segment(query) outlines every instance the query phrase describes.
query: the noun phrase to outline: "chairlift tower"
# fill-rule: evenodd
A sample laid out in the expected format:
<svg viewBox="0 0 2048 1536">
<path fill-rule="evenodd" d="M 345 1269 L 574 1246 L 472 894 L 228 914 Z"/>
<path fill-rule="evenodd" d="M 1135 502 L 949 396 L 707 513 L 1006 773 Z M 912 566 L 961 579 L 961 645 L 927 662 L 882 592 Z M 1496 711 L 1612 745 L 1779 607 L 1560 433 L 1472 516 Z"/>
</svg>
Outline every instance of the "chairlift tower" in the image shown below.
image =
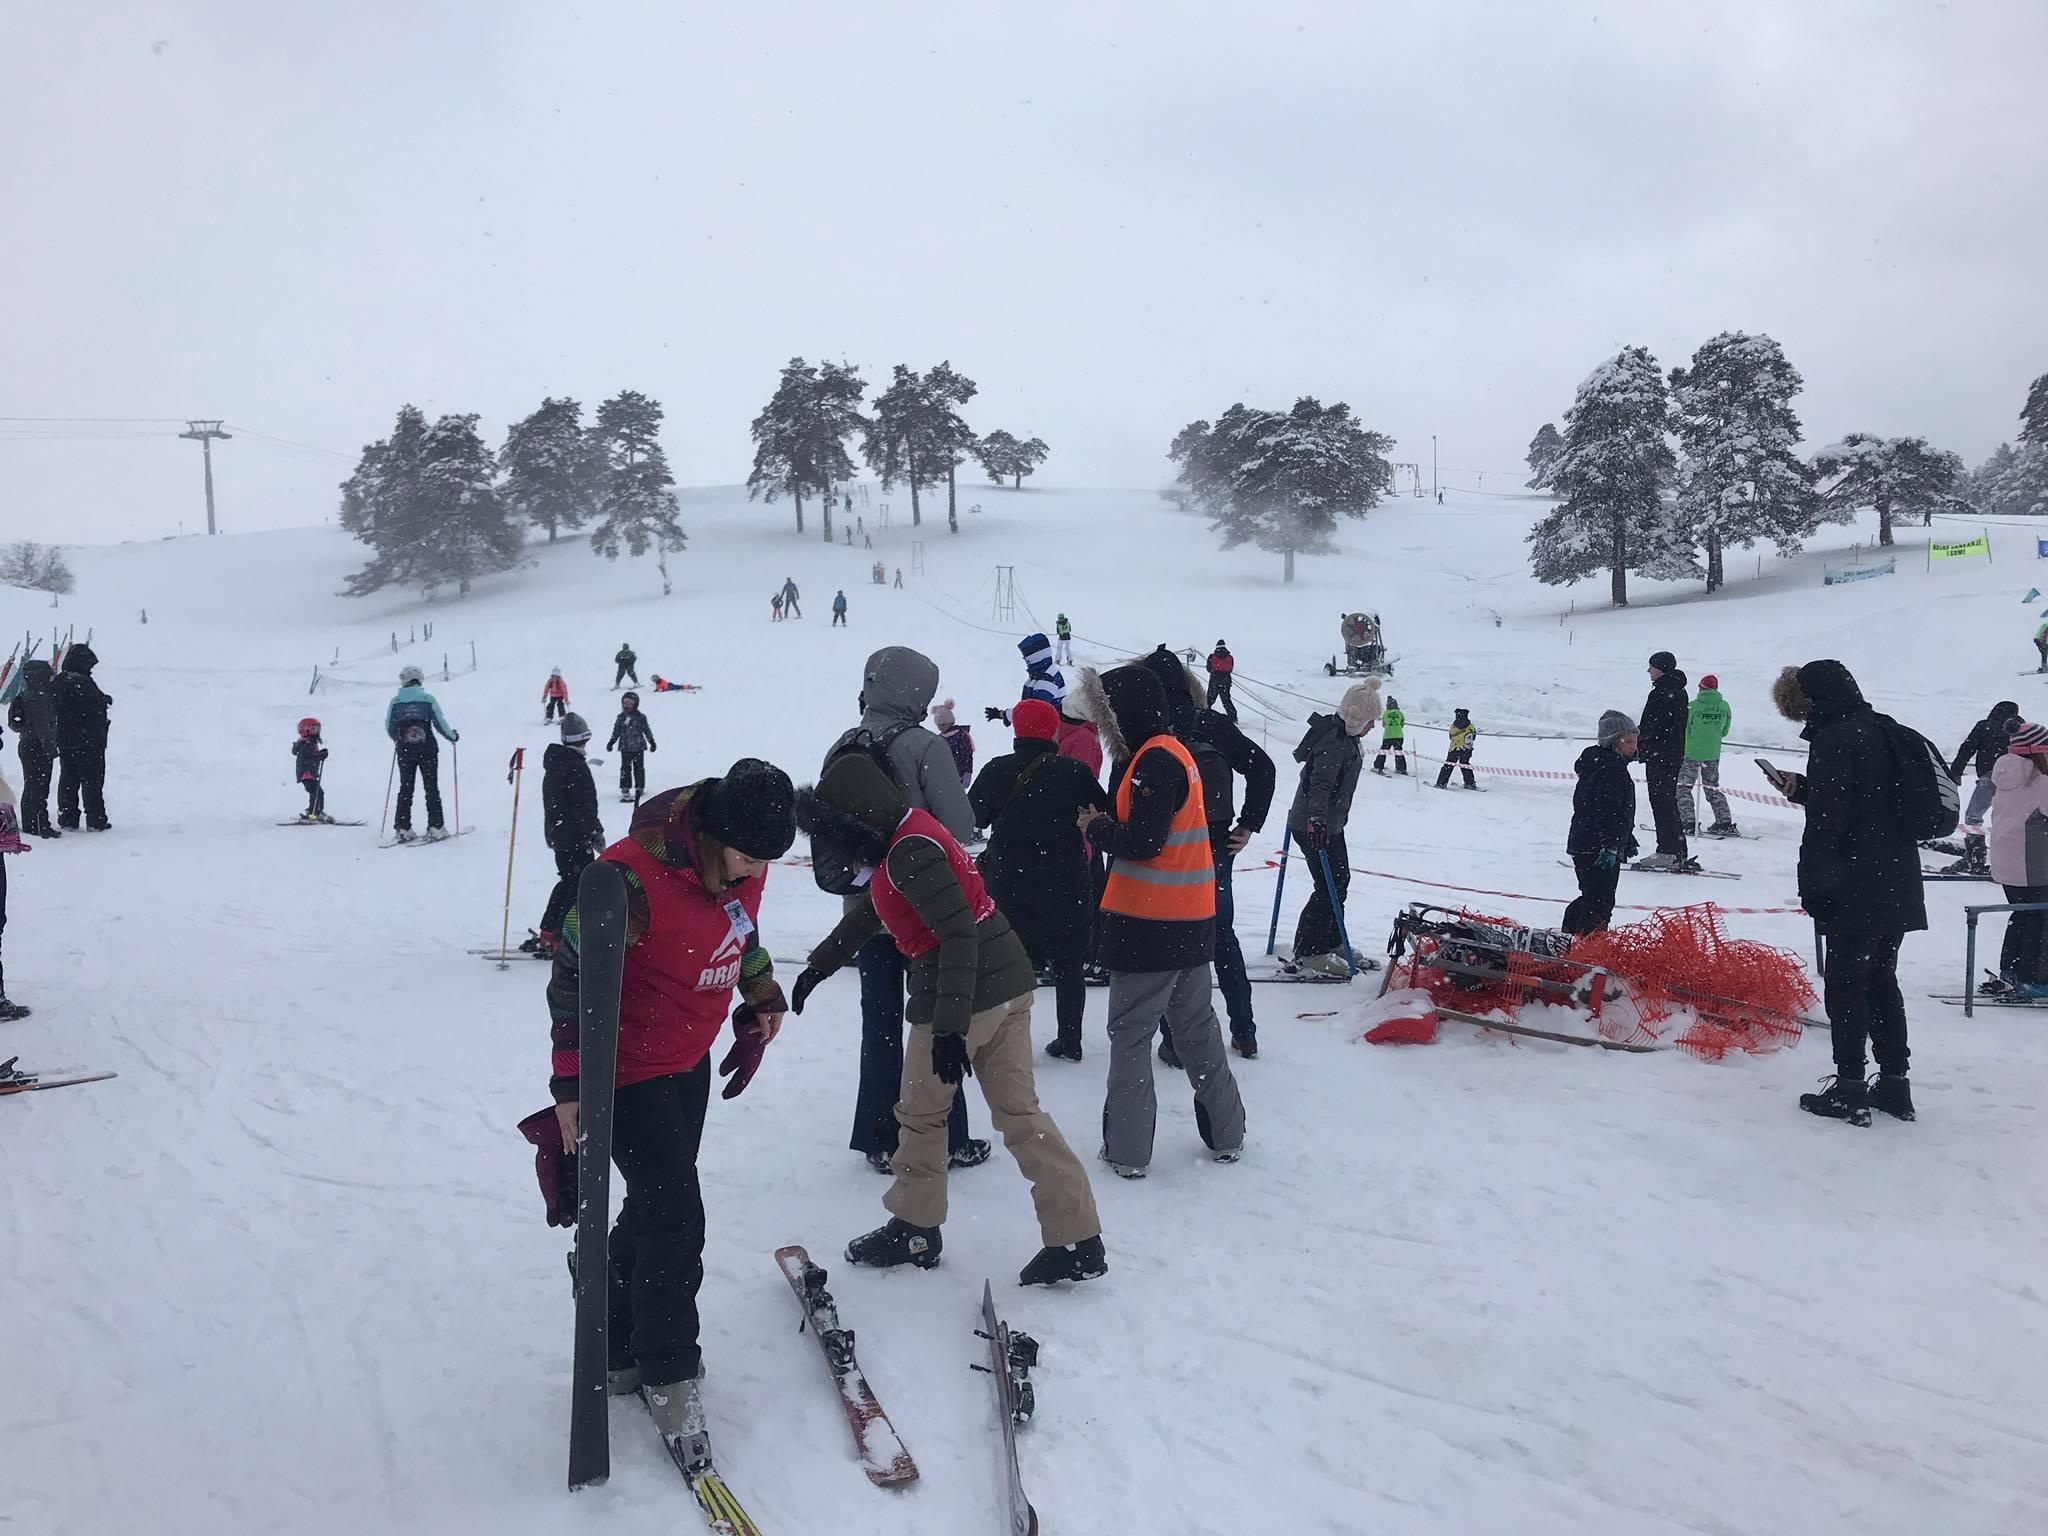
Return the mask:
<svg viewBox="0 0 2048 1536">
<path fill-rule="evenodd" d="M 1014 622 L 1017 602 L 1017 590 L 1014 566 L 998 565 L 995 569 L 995 585 L 991 616 L 992 620 L 999 622 Z"/>
</svg>

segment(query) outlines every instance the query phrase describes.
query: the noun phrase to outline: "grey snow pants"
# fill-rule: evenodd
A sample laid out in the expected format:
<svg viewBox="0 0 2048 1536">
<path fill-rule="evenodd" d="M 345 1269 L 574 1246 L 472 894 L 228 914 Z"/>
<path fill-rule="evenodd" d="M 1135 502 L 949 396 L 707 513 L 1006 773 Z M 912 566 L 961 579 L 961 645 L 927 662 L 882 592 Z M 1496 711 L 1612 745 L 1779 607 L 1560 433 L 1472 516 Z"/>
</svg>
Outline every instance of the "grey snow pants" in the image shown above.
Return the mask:
<svg viewBox="0 0 2048 1536">
<path fill-rule="evenodd" d="M 1108 1161 L 1125 1167 L 1146 1168 L 1152 1159 L 1157 1109 L 1151 1050 L 1161 1017 L 1168 1021 L 1177 1053 L 1193 1088 L 1198 1130 L 1206 1146 L 1217 1151 L 1234 1151 L 1244 1143 L 1246 1120 L 1244 1108 L 1227 1058 L 1223 1033 L 1212 1002 L 1210 965 L 1175 971 L 1111 972 L 1108 1029 L 1110 1052 L 1104 1113 L 1104 1152 Z"/>
</svg>

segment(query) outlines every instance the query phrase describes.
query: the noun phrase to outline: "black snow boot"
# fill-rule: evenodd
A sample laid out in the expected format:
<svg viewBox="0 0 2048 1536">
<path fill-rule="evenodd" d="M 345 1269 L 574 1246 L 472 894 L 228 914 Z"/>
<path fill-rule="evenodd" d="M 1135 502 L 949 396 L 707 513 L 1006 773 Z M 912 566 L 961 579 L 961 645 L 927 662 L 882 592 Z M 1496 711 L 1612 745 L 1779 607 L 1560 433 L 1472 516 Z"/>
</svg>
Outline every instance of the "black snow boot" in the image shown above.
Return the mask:
<svg viewBox="0 0 2048 1536">
<path fill-rule="evenodd" d="M 1098 1235 L 1069 1246 L 1047 1246 L 1020 1272 L 1020 1285 L 1051 1285 L 1064 1281 L 1079 1282 L 1101 1277 L 1108 1269 L 1102 1238 Z"/>
<path fill-rule="evenodd" d="M 4 995 L 0 995 L 0 1022 L 11 1022 L 29 1016 L 31 1011 L 27 1006 L 11 1002 Z"/>
<path fill-rule="evenodd" d="M 1235 1033 L 1230 1036 L 1230 1046 L 1243 1058 L 1249 1060 L 1258 1057 L 1258 1048 L 1256 1037 L 1246 1034 Z"/>
<path fill-rule="evenodd" d="M 948 1169 L 961 1169 L 977 1167 L 987 1162 L 992 1154 L 992 1144 L 989 1140 L 969 1138 L 959 1149 L 950 1152 L 948 1158 Z"/>
<path fill-rule="evenodd" d="M 1860 1075 L 1838 1075 L 1824 1080 L 1821 1092 L 1800 1095 L 1798 1102 L 1803 1111 L 1825 1118 L 1843 1120 L 1853 1125 L 1868 1127 L 1871 1123 L 1870 1094 Z"/>
<path fill-rule="evenodd" d="M 1171 1068 L 1180 1069 L 1182 1064 L 1170 1037 L 1162 1036 L 1157 1052 L 1158 1060 Z"/>
<path fill-rule="evenodd" d="M 1083 1060 L 1083 1050 L 1080 1042 L 1060 1036 L 1047 1043 L 1044 1049 L 1045 1054 L 1054 1058 L 1077 1062 Z"/>
<path fill-rule="evenodd" d="M 848 1262 L 859 1265 L 884 1268 L 910 1264 L 923 1269 L 935 1268 L 940 1260 L 943 1244 L 940 1228 L 919 1228 L 892 1216 L 885 1225 L 855 1239 L 848 1244 L 845 1255 Z"/>
<path fill-rule="evenodd" d="M 1880 1073 L 1871 1078 L 1867 1086 L 1867 1099 L 1871 1109 L 1884 1112 L 1902 1121 L 1911 1122 L 1917 1119 L 1911 1097 L 1909 1077 L 1905 1074 Z"/>
</svg>

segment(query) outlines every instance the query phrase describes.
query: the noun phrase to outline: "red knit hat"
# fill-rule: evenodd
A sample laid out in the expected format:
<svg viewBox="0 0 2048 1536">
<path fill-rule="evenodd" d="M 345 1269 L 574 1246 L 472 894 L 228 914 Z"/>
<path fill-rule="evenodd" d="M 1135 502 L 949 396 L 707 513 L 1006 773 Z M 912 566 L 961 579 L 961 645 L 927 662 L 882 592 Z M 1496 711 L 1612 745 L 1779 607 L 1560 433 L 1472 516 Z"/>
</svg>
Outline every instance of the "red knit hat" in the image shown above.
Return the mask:
<svg viewBox="0 0 2048 1536">
<path fill-rule="evenodd" d="M 1718 689 L 1718 677 L 1713 674 L 1705 674 L 1700 681 L 1700 687 L 1708 689 Z"/>
<path fill-rule="evenodd" d="M 1012 708 L 1011 717 L 1013 732 L 1018 739 L 1055 740 L 1058 735 L 1060 720 L 1058 709 L 1040 699 L 1027 699 Z"/>
</svg>

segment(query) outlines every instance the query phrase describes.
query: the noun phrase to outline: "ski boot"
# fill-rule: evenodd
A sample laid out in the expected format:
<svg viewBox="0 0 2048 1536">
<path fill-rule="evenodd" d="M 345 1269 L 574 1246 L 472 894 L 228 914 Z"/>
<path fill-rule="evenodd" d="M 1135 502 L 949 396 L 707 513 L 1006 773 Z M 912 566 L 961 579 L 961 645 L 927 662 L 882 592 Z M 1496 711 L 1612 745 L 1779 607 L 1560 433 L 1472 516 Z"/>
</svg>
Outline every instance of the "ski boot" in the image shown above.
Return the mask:
<svg viewBox="0 0 2048 1536">
<path fill-rule="evenodd" d="M 893 1176 L 893 1158 L 891 1153 L 883 1151 L 871 1151 L 865 1154 L 866 1161 L 873 1171 L 884 1176 Z"/>
<path fill-rule="evenodd" d="M 1019 1285 L 1052 1285 L 1063 1281 L 1079 1282 L 1101 1277 L 1108 1269 L 1102 1238 L 1098 1235 L 1067 1246 L 1046 1246 L 1021 1270 Z"/>
<path fill-rule="evenodd" d="M 430 843 L 438 842 L 446 839 L 451 835 L 444 826 L 430 826 L 426 831 L 423 837 L 423 841 Z"/>
<path fill-rule="evenodd" d="M 1824 1080 L 1821 1092 L 1799 1095 L 1798 1105 L 1803 1111 L 1825 1118 L 1847 1121 L 1851 1125 L 1866 1127 L 1871 1124 L 1869 1090 L 1860 1076 L 1837 1075 Z"/>
<path fill-rule="evenodd" d="M 1640 858 L 1628 865 L 1628 869 L 1639 872 L 1675 872 L 1678 868 L 1679 862 L 1675 855 L 1659 853 Z"/>
<path fill-rule="evenodd" d="M 1390 776 L 1384 767 L 1375 766 L 1370 771 L 1378 776 L 1385 777 Z"/>
<path fill-rule="evenodd" d="M 1182 1064 L 1170 1036 L 1162 1036 L 1157 1052 L 1157 1058 L 1163 1064 L 1175 1069 L 1181 1069 Z"/>
<path fill-rule="evenodd" d="M 638 1394 L 641 1388 L 641 1374 L 637 1364 L 630 1364 L 624 1367 L 609 1368 L 607 1372 L 607 1392 L 609 1396 L 632 1396 Z"/>
<path fill-rule="evenodd" d="M 1300 974 L 1319 977 L 1349 979 L 1353 971 L 1343 955 L 1337 952 L 1321 954 L 1295 958 L 1291 963 L 1293 970 Z"/>
<path fill-rule="evenodd" d="M 1248 1060 L 1258 1057 L 1258 1045 L 1254 1035 L 1233 1032 L 1230 1037 L 1231 1048 L 1241 1057 Z"/>
<path fill-rule="evenodd" d="M 1731 821 L 1713 823 L 1707 828 L 1704 835 L 1717 838 L 1741 837 L 1738 825 Z"/>
<path fill-rule="evenodd" d="M 1911 1097 L 1909 1077 L 1905 1074 L 1892 1074 L 1880 1072 L 1870 1079 L 1867 1086 L 1867 1097 L 1871 1109 L 1887 1113 L 1902 1121 L 1911 1122 L 1917 1119 Z"/>
<path fill-rule="evenodd" d="M 1242 1147 L 1236 1147 L 1227 1149 L 1216 1150 L 1211 1153 L 1212 1161 L 1221 1164 L 1234 1164 L 1240 1161 L 1242 1157 Z"/>
<path fill-rule="evenodd" d="M 31 1011 L 27 1006 L 9 1001 L 4 995 L 0 995 L 0 1022 L 11 1022 L 29 1016 Z"/>
<path fill-rule="evenodd" d="M 708 1464 L 710 1460 L 707 1426 L 699 1384 L 694 1378 L 670 1383 L 642 1387 L 641 1392 L 659 1431 L 665 1440 L 687 1452 L 692 1465 Z"/>
<path fill-rule="evenodd" d="M 416 834 L 410 829 L 397 829 L 394 833 L 394 842 L 402 844 L 408 844 L 417 840 Z"/>
<path fill-rule="evenodd" d="M 1119 1163 L 1109 1158 L 1106 1147 L 1099 1154 L 1101 1159 L 1117 1177 L 1127 1180 L 1141 1180 L 1147 1177 L 1147 1169 L 1142 1166 Z"/>
<path fill-rule="evenodd" d="M 1070 1040 L 1062 1036 L 1051 1040 L 1044 1048 L 1045 1055 L 1058 1059 L 1077 1062 L 1083 1060 L 1083 1051 L 1079 1040 Z"/>
<path fill-rule="evenodd" d="M 940 1227 L 920 1228 L 893 1216 L 886 1224 L 851 1241 L 845 1251 L 846 1261 L 857 1265 L 884 1268 L 909 1264 L 922 1269 L 933 1269 L 940 1261 L 943 1245 Z"/>
<path fill-rule="evenodd" d="M 2015 985 L 2008 977 L 1987 972 L 1986 979 L 1978 984 L 1975 990 L 1977 996 L 1987 998 L 2011 997 L 2016 990 Z"/>
<path fill-rule="evenodd" d="M 957 1150 L 949 1153 L 947 1167 L 954 1170 L 977 1167 L 987 1162 L 992 1154 L 992 1143 L 985 1139 L 969 1139 Z"/>
<path fill-rule="evenodd" d="M 556 934 L 539 930 L 529 930 L 529 936 L 517 946 L 521 952 L 551 958 L 558 947 L 558 940 Z"/>
</svg>

